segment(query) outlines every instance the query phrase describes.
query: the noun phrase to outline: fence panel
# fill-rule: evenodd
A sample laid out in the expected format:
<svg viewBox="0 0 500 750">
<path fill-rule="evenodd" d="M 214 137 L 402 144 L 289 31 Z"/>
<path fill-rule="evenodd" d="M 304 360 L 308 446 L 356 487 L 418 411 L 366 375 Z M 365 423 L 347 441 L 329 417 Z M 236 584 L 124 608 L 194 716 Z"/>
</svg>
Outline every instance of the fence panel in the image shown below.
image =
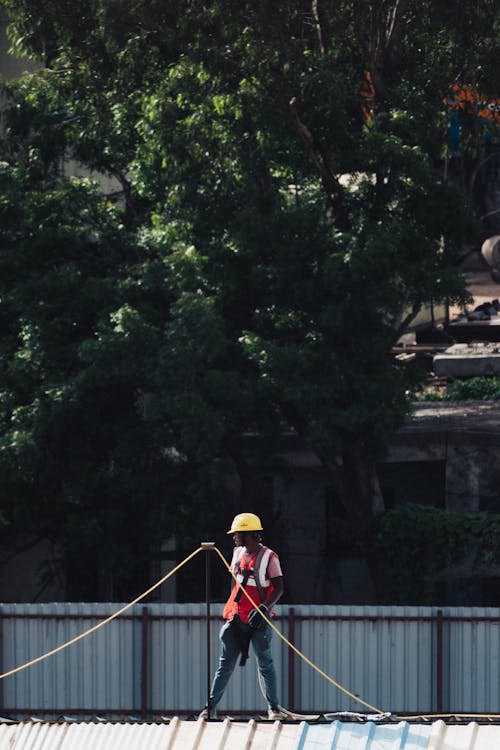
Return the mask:
<svg viewBox="0 0 500 750">
<path fill-rule="evenodd" d="M 59 710 L 65 713 L 83 711 L 89 713 L 103 712 L 109 709 L 136 711 L 140 705 L 140 684 L 131 676 L 140 674 L 140 618 L 120 617 L 101 629 L 48 659 L 1 681 L 3 711 L 31 713 Z M 12 669 L 57 647 L 101 621 L 119 608 L 119 604 L 97 603 L 51 603 L 47 604 L 5 604 L 0 606 L 2 637 L 2 672 Z"/>
<path fill-rule="evenodd" d="M 375 708 L 395 713 L 468 712 L 496 712 L 500 703 L 500 610 L 496 608 L 445 608 L 407 607 L 283 605 L 277 608 L 276 626 L 314 663 L 335 680 Z M 205 604 L 151 604 L 134 606 L 128 612 L 67 649 L 26 670 L 0 681 L 0 709 L 3 715 L 18 717 L 28 715 L 91 714 L 152 716 L 195 713 L 206 703 L 207 671 Z M 50 604 L 0 604 L 0 672 L 5 672 L 62 644 L 118 610 L 122 605 L 105 603 L 58 603 Z M 371 710 L 334 687 L 273 635 L 273 652 L 278 673 L 282 705 L 301 712 L 367 711 Z M 259 688 L 254 658 L 243 668 L 237 667 L 220 707 L 220 711 L 263 713 L 266 705 Z M 217 667 L 220 604 L 212 604 L 210 674 Z"/>
<path fill-rule="evenodd" d="M 433 625 L 428 608 L 409 607 L 295 606 L 297 642 L 305 654 L 344 687 L 374 707 L 386 711 L 430 710 L 432 706 L 432 688 L 435 670 Z M 298 704 L 308 711 L 367 711 L 366 707 L 332 686 L 308 666 L 301 661 L 297 675 Z"/>
<path fill-rule="evenodd" d="M 500 677 L 500 620 L 498 608 L 463 607 L 445 611 L 443 647 L 444 671 L 449 677 L 443 684 L 445 706 L 459 706 L 462 710 L 483 713 L 500 712 L 500 693 L 499 689 Z M 447 620 L 448 615 L 454 619 Z"/>
</svg>

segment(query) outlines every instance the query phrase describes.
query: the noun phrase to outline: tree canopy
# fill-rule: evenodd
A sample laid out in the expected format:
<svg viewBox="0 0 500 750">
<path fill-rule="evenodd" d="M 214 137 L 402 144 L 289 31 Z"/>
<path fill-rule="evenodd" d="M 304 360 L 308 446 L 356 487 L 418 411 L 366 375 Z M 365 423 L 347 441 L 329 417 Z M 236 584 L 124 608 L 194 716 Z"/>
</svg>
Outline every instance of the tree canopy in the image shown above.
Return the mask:
<svg viewBox="0 0 500 750">
<path fill-rule="evenodd" d="M 233 512 L 226 478 L 237 475 L 241 503 L 260 511 L 258 469 L 245 452 L 245 432 L 278 438 L 284 425 L 292 428 L 319 458 L 327 471 L 337 509 L 361 529 L 369 525 L 378 492 L 374 464 L 408 409 L 408 384 L 391 357 L 391 347 L 423 305 L 465 297 L 455 266 L 456 253 L 469 233 L 482 230 L 471 221 L 470 192 L 446 180 L 450 87 L 458 81 L 492 92 L 498 55 L 498 22 L 493 1 L 445 3 L 384 0 L 242 2 L 84 0 L 76 6 L 63 0 L 1 0 L 11 19 L 9 31 L 14 51 L 39 61 L 41 70 L 4 85 L 4 123 L 1 150 L 0 294 L 1 510 L 9 528 L 52 538 L 74 576 L 73 596 L 95 596 L 96 574 L 103 569 L 113 574 L 115 596 L 124 596 L 142 575 L 154 548 L 171 535 L 190 540 Z M 480 125 L 472 113 L 463 122 L 463 141 L 473 166 L 479 165 L 484 134 L 495 125 Z M 67 177 L 70 158 L 90 171 L 87 178 Z M 112 176 L 116 186 L 106 192 L 92 176 Z"/>
</svg>

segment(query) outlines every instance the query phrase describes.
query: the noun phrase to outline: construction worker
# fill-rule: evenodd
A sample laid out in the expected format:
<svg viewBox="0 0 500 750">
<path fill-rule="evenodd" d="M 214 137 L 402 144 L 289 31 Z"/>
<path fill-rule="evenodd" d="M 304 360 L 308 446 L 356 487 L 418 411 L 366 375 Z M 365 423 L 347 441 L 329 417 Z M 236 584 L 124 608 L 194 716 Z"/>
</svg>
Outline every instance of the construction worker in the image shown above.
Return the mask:
<svg viewBox="0 0 500 750">
<path fill-rule="evenodd" d="M 230 567 L 241 586 L 237 586 L 233 578 L 231 594 L 224 607 L 223 617 L 226 621 L 220 630 L 221 651 L 219 664 L 211 687 L 210 698 L 210 717 L 207 706 L 199 716 L 203 718 L 216 718 L 215 708 L 220 701 L 239 657 L 242 667 L 248 656 L 248 649 L 251 642 L 257 660 L 259 671 L 264 683 L 268 708 L 268 716 L 271 721 L 287 717 L 278 703 L 276 674 L 270 647 L 272 631 L 261 615 L 272 616 L 272 608 L 283 594 L 283 577 L 278 554 L 261 544 L 263 527 L 258 516 L 252 513 L 240 513 L 234 518 L 228 533 L 233 535 L 235 547 Z M 242 587 L 248 592 L 255 605 L 243 594 Z"/>
</svg>

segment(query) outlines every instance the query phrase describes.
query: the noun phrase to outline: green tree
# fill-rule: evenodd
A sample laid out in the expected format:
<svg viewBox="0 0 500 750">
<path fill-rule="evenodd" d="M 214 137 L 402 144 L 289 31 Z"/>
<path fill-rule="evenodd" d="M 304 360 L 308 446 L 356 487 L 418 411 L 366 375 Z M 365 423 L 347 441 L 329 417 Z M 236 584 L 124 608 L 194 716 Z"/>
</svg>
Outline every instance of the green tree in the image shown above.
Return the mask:
<svg viewBox="0 0 500 750">
<path fill-rule="evenodd" d="M 73 468 L 84 507 L 114 493 L 112 528 L 130 517 L 131 485 L 150 497 L 156 492 L 147 467 L 152 455 L 162 457 L 164 487 L 176 488 L 186 475 L 193 477 L 178 511 L 188 521 L 213 498 L 213 483 L 232 467 L 240 477 L 242 501 L 259 510 L 257 471 L 249 462 L 243 435 L 248 429 L 276 437 L 284 423 L 292 427 L 326 467 L 337 509 L 356 530 L 364 547 L 378 493 L 374 466 L 389 436 L 406 416 L 408 387 L 390 355 L 392 345 L 424 304 L 464 296 L 454 269 L 455 254 L 467 231 L 459 192 L 442 178 L 449 111 L 443 103 L 449 88 L 458 78 L 490 89 L 494 81 L 491 61 L 498 42 L 494 2 L 446 4 L 386 1 L 239 3 L 216 2 L 88 0 L 78 10 L 60 0 L 46 3 L 42 13 L 34 0 L 2 0 L 12 19 L 10 33 L 16 51 L 43 61 L 41 72 L 10 85 L 4 153 L 9 211 L 13 211 L 15 185 L 31 197 L 2 246 L 10 270 L 2 282 L 17 314 L 28 271 L 38 291 L 47 244 L 58 267 L 61 245 L 50 238 L 66 229 L 64 288 L 50 310 L 57 322 L 49 325 L 32 295 L 25 324 L 9 318 L 4 361 L 20 360 L 26 390 L 5 388 L 5 440 L 10 442 L 18 411 L 28 421 L 27 442 L 36 452 L 55 429 L 45 412 L 37 411 L 43 392 L 73 387 L 68 399 L 85 419 L 89 434 L 101 431 L 95 389 L 106 406 L 105 435 L 94 443 L 86 467 L 75 460 Z M 118 205 L 111 207 L 88 187 L 61 180 L 61 161 L 67 156 L 118 180 L 120 195 L 107 196 Z M 78 249 L 79 236 L 98 237 L 91 255 L 98 266 L 84 310 L 88 317 L 72 348 L 67 299 L 80 301 L 85 287 L 78 277 L 87 254 Z M 70 518 L 71 502 L 55 465 L 46 481 L 56 481 L 60 516 Z M 105 465 L 106 489 L 79 481 Z M 30 213 L 50 216 L 41 240 Z M 15 462 L 7 450 L 14 484 L 29 455 Z M 368 106 L 362 92 L 367 71 L 373 87 Z M 33 488 L 40 479 L 39 464 L 33 462 Z M 79 447 L 63 441 L 74 459 Z M 142 460 L 130 461 L 140 443 Z M 70 378 L 63 358 L 71 358 Z M 11 497 L 22 507 L 22 493 Z"/>
<path fill-rule="evenodd" d="M 182 455 L 175 449 L 178 434 L 167 419 L 160 423 L 148 414 L 147 391 L 154 390 L 161 359 L 170 360 L 174 345 L 165 339 L 162 307 L 169 309 L 175 299 L 171 277 L 149 248 L 132 244 L 115 210 L 85 180 L 39 181 L 25 169 L 2 164 L 0 179 L 2 185 L 1 278 L 1 420 L 0 459 L 2 479 L 2 511 L 9 525 L 3 530 L 5 543 L 18 533 L 23 544 L 48 539 L 56 545 L 72 598 L 123 598 L 136 592 L 147 577 L 152 555 L 164 540 L 176 533 L 181 541 L 190 513 L 195 513 L 201 489 L 217 493 L 208 456 L 198 456 L 196 468 L 198 481 L 193 489 L 194 453 Z M 208 338 L 216 338 L 212 330 L 206 331 L 205 348 L 209 349 Z M 202 318 L 209 325 L 209 314 Z"/>
</svg>

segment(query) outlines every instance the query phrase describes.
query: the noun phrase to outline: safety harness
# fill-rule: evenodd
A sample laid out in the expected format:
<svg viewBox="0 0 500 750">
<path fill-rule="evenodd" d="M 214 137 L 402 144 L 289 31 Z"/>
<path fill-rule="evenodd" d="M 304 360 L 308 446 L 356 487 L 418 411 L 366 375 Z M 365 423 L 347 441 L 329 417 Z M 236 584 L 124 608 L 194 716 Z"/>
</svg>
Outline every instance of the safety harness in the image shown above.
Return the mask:
<svg viewBox="0 0 500 750">
<path fill-rule="evenodd" d="M 269 548 L 261 546 L 256 557 L 253 568 L 247 568 L 241 569 L 240 562 L 243 555 L 243 547 L 239 556 L 233 563 L 237 566 L 235 573 L 242 578 L 239 580 L 240 586 L 234 598 L 234 602 L 238 603 L 243 595 L 243 590 L 247 587 L 249 579 L 252 576 L 259 595 L 260 602 L 264 601 L 265 596 L 263 582 L 261 579 L 261 575 L 265 576 L 265 573 L 271 552 Z M 238 615 L 229 623 L 232 627 L 241 652 L 240 666 L 245 666 L 247 660 L 249 655 L 249 647 L 252 636 L 252 631 L 241 630 Z M 265 565 L 262 567 L 262 562 L 265 557 Z"/>
</svg>

